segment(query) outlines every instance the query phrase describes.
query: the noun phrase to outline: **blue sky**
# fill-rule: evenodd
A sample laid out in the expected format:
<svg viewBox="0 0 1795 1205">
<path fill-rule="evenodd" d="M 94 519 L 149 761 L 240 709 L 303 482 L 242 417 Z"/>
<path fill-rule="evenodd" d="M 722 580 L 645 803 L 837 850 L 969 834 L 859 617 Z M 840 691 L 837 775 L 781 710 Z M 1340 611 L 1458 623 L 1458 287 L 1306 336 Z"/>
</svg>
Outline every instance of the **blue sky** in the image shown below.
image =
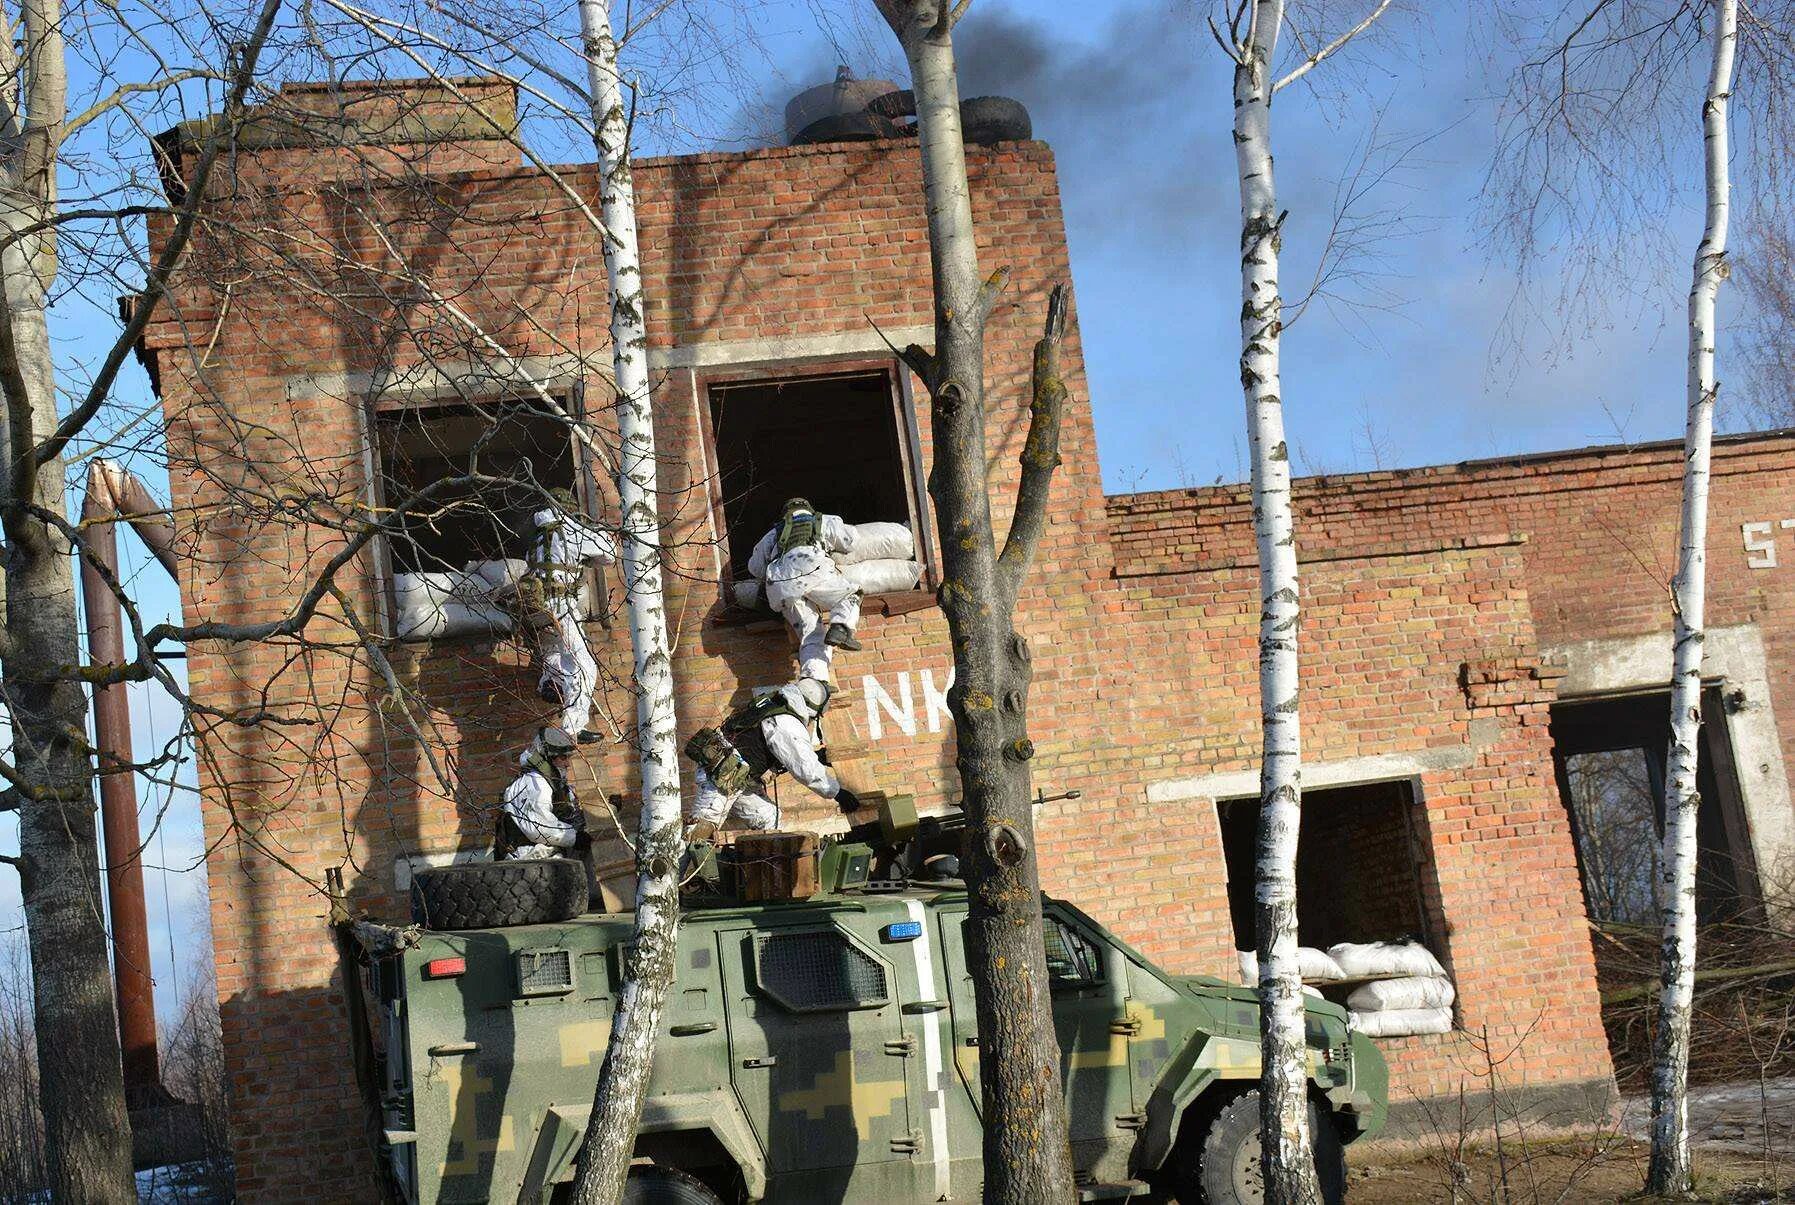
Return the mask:
<svg viewBox="0 0 1795 1205">
<path fill-rule="evenodd" d="M 1275 110 L 1279 182 L 1286 207 L 1285 282 L 1294 296 L 1312 275 L 1342 177 L 1374 140 L 1373 163 L 1398 163 L 1362 213 L 1395 224 L 1335 304 L 1311 306 L 1285 335 L 1287 426 L 1300 471 L 1335 472 L 1679 436 L 1682 404 L 1682 305 L 1700 214 L 1684 204 L 1663 236 L 1639 241 L 1633 279 L 1611 282 L 1617 301 L 1566 331 L 1516 297 L 1512 265 L 1491 261 L 1478 226 L 1478 198 L 1494 143 L 1494 104 L 1482 63 L 1505 52 L 1480 44 L 1453 4 L 1444 15 L 1392 17 L 1383 46 L 1315 74 L 1321 92 L 1298 86 L 1282 94 Z M 1077 5 L 1078 21 L 1053 0 L 976 0 L 960 29 L 964 94 L 1009 93 L 1030 104 L 1037 134 L 1056 150 L 1105 485 L 1114 492 L 1239 480 L 1245 473 L 1242 405 L 1237 373 L 1238 219 L 1231 139 L 1228 65 L 1183 2 Z M 750 3 L 762 55 L 744 59 L 735 91 L 658 126 L 641 149 L 649 153 L 748 145 L 790 91 L 829 79 L 837 62 L 866 75 L 897 75 L 902 63 L 868 9 L 805 0 Z M 166 802 L 166 818 L 148 849 L 153 958 L 165 1016 L 205 929 L 204 880 L 197 810 L 191 793 L 142 789 L 145 831 Z M 67 348 L 73 371 L 109 336 L 103 299 L 65 302 L 64 318 L 79 335 Z M 175 708 L 159 691 L 138 686 L 133 703 L 140 757 L 173 729 Z M 149 621 L 177 613 L 173 590 L 154 566 L 134 576 Z M 16 878 L 0 873 L 0 941 L 20 936 Z M 118 391 L 128 410 L 151 402 L 147 379 L 131 364 Z M 124 533 L 126 570 L 142 570 L 148 560 Z M 16 849 L 12 817 L 0 815 L 0 849 Z"/>
</svg>

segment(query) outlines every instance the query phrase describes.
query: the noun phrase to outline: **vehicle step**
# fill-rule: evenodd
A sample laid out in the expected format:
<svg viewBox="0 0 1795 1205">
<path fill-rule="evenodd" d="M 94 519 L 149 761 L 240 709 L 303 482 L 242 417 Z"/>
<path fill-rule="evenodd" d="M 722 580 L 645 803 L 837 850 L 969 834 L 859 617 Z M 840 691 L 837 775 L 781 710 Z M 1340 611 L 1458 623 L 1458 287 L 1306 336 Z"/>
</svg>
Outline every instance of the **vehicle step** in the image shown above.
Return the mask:
<svg viewBox="0 0 1795 1205">
<path fill-rule="evenodd" d="M 1120 1199 L 1146 1195 L 1150 1190 L 1150 1186 L 1147 1182 L 1139 1180 L 1129 1180 L 1113 1183 L 1087 1183 L 1079 1187 L 1079 1201 Z"/>
</svg>

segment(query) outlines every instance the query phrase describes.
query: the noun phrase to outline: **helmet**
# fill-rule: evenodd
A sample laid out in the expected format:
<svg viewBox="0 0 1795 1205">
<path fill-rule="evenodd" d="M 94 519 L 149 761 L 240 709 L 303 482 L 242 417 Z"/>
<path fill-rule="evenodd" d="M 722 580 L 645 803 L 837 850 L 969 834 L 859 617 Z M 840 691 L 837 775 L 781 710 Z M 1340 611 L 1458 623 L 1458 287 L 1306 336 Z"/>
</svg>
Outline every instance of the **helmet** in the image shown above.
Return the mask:
<svg viewBox="0 0 1795 1205">
<path fill-rule="evenodd" d="M 806 677 L 797 680 L 794 684 L 796 693 L 810 709 L 812 715 L 820 715 L 827 705 L 833 693 L 831 685 L 819 679 Z"/>
<path fill-rule="evenodd" d="M 802 497 L 793 497 L 785 502 L 783 506 L 783 512 L 788 513 L 795 511 L 813 511 L 814 507 L 808 500 Z"/>
<path fill-rule="evenodd" d="M 538 742 L 544 753 L 551 758 L 569 756 L 575 751 L 576 743 L 566 730 L 558 726 L 547 726 L 542 728 L 538 736 Z"/>
<path fill-rule="evenodd" d="M 578 500 L 572 491 L 565 487 L 553 487 L 547 490 L 547 494 L 550 504 L 556 508 L 565 512 L 575 512 L 580 509 Z"/>
</svg>

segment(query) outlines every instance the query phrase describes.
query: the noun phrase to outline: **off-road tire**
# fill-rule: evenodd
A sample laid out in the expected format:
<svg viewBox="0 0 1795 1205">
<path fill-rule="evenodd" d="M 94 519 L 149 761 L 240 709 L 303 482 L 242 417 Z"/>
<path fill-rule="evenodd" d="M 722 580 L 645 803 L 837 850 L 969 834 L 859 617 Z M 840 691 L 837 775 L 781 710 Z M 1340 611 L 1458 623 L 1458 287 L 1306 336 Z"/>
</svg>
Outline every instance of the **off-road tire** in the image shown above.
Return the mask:
<svg viewBox="0 0 1795 1205">
<path fill-rule="evenodd" d="M 972 97 L 963 101 L 960 108 L 963 143 L 987 145 L 999 142 L 1029 140 L 1032 136 L 1032 123 L 1027 109 L 1021 102 L 1009 97 Z"/>
<path fill-rule="evenodd" d="M 620 1205 L 723 1205 L 722 1198 L 700 1180 L 678 1169 L 659 1165 L 646 1165 L 630 1169 Z"/>
<path fill-rule="evenodd" d="M 565 921 L 583 914 L 588 902 L 588 882 L 584 865 L 567 857 L 472 863 L 417 871 L 411 885 L 412 920 L 431 929 L 447 932 Z"/>
<path fill-rule="evenodd" d="M 1263 1205 L 1264 1197 L 1260 1168 L 1260 1093 L 1255 1088 L 1227 1103 L 1210 1122 L 1199 1143 L 1193 1143 L 1174 1172 L 1178 1200 L 1185 1205 Z M 1308 1110 L 1309 1127 L 1323 1201 L 1328 1205 L 1341 1205 L 1345 1198 L 1346 1170 L 1343 1145 L 1333 1124 L 1311 1101 Z"/>
</svg>

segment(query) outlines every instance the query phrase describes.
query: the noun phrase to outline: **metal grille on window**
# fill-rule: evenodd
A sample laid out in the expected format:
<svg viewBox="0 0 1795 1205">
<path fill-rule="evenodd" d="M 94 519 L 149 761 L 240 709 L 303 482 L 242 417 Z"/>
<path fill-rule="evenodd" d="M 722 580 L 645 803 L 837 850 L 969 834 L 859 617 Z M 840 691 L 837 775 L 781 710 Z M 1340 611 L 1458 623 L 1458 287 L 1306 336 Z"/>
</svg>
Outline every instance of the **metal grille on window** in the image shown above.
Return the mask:
<svg viewBox="0 0 1795 1205">
<path fill-rule="evenodd" d="M 790 1010 L 803 1011 L 871 1007 L 885 1003 L 889 996 L 885 967 L 836 930 L 765 935 L 756 940 L 757 981 L 761 989 Z"/>
<path fill-rule="evenodd" d="M 520 995 L 552 994 L 569 991 L 572 986 L 570 952 L 560 949 L 519 952 L 517 956 L 517 968 Z"/>
</svg>

